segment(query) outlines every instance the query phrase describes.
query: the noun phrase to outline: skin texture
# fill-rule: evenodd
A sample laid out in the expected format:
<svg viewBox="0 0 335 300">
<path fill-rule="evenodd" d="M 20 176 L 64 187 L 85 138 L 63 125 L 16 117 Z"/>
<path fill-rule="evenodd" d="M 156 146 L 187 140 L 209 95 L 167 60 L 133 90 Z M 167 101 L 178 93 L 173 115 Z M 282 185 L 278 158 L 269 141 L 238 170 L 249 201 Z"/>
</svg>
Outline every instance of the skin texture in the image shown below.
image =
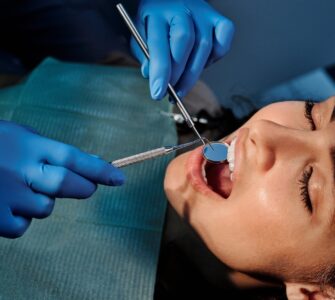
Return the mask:
<svg viewBox="0 0 335 300">
<path fill-rule="evenodd" d="M 197 149 L 178 157 L 169 164 L 165 180 L 165 188 L 169 201 L 179 214 L 188 220 L 212 252 L 222 261 L 233 269 L 245 273 L 258 272 L 275 275 L 287 284 L 287 290 L 291 293 L 290 299 L 327 299 L 309 277 L 322 265 L 335 264 L 335 233 L 332 224 L 335 207 L 334 196 L 334 173 L 330 150 L 335 144 L 335 122 L 330 122 L 335 103 L 335 96 L 313 106 L 312 113 L 313 122 L 316 128 L 314 130 L 305 115 L 305 103 L 296 101 L 272 104 L 260 110 L 244 125 L 225 139 L 228 144 L 237 136 L 235 151 L 235 167 L 232 191 L 227 199 L 212 191 L 199 178 L 199 170 L 201 163 L 201 150 Z M 301 196 L 301 181 L 304 172 L 308 171 L 312 166 L 313 172 L 308 183 L 308 192 L 312 203 L 313 211 L 309 212 Z"/>
</svg>

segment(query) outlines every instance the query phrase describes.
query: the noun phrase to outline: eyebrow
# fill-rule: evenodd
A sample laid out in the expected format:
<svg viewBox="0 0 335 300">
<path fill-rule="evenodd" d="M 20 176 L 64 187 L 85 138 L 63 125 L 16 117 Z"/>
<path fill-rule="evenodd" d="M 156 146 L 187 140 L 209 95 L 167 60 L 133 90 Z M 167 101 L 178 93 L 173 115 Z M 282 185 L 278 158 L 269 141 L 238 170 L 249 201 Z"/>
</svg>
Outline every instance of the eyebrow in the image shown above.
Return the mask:
<svg viewBox="0 0 335 300">
<path fill-rule="evenodd" d="M 331 161 L 333 178 L 333 179 L 335 183 L 335 147 L 331 147 L 330 150 Z M 331 218 L 330 218 L 328 223 L 332 225 L 329 226 L 333 229 L 335 228 L 335 207 L 330 214 Z M 334 111 L 333 109 L 332 118 L 334 115 Z"/>
<path fill-rule="evenodd" d="M 334 183 L 335 181 L 335 146 L 330 148 L 330 155 L 332 163 L 332 169 Z M 335 107 L 334 105 L 333 110 L 331 115 L 330 122 L 331 122 L 335 121 Z"/>
<path fill-rule="evenodd" d="M 334 183 L 335 181 L 335 147 L 331 147 L 330 149 L 330 153 L 332 164 L 332 171 Z"/>
<path fill-rule="evenodd" d="M 330 154 L 332 163 L 333 179 L 335 183 L 335 146 L 330 148 Z M 335 106 L 334 106 L 331 117 L 330 122 L 333 122 L 335 119 Z"/>
<path fill-rule="evenodd" d="M 332 114 L 330 120 L 330 122 L 333 122 L 335 119 L 335 105 L 333 108 Z"/>
<path fill-rule="evenodd" d="M 330 153 L 332 169 L 333 178 L 333 182 L 335 182 L 335 147 L 331 147 L 330 149 Z M 333 110 L 331 115 L 330 122 L 331 122 L 335 121 L 335 107 L 334 105 Z M 332 215 L 332 220 L 333 226 L 331 227 L 335 226 L 335 210 L 334 210 L 331 215 Z"/>
</svg>

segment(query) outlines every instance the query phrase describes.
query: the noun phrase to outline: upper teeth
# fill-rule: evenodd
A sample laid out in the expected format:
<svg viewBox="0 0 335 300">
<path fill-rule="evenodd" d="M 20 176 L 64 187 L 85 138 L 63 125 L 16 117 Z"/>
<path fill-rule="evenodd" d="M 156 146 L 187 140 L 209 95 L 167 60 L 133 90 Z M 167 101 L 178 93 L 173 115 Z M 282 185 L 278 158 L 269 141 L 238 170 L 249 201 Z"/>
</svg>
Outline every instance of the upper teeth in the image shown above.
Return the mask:
<svg viewBox="0 0 335 300">
<path fill-rule="evenodd" d="M 202 166 L 202 176 L 204 180 L 206 183 L 206 185 L 208 181 L 207 180 L 205 168 L 205 163 L 206 165 L 205 161 Z"/>
<path fill-rule="evenodd" d="M 238 138 L 234 138 L 230 144 L 228 148 L 227 156 L 227 160 L 229 164 L 229 169 L 232 173 L 234 170 L 235 164 L 234 166 L 235 160 L 235 146 L 237 139 Z"/>
</svg>

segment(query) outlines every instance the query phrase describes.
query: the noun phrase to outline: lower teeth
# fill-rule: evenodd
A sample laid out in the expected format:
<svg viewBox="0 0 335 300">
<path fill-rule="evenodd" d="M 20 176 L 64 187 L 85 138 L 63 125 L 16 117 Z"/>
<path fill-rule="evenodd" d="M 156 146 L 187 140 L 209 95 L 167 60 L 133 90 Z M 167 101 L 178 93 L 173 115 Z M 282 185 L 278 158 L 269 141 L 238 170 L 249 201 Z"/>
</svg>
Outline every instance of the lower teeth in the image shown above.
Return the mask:
<svg viewBox="0 0 335 300">
<path fill-rule="evenodd" d="M 202 175 L 204 180 L 206 184 L 208 183 L 206 175 L 205 166 L 205 162 L 202 167 Z"/>
</svg>

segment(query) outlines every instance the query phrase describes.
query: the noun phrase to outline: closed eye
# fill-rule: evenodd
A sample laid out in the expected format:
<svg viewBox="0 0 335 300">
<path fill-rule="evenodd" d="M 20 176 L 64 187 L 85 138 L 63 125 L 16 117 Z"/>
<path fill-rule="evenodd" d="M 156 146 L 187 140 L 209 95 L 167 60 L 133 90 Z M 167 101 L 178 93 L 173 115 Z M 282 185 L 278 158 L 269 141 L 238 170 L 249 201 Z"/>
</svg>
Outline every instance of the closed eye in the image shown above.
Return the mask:
<svg viewBox="0 0 335 300">
<path fill-rule="evenodd" d="M 314 121 L 313 118 L 312 114 L 312 110 L 315 104 L 314 102 L 310 101 L 305 101 L 305 111 L 304 115 L 305 117 L 308 121 L 310 125 L 312 131 L 316 130 L 316 126 Z"/>
<path fill-rule="evenodd" d="M 313 207 L 309 192 L 309 182 L 311 177 L 313 173 L 313 168 L 311 167 L 309 167 L 309 169 L 304 171 L 302 175 L 302 177 L 299 181 L 300 185 L 300 192 L 301 198 L 305 206 L 311 215 L 313 212 Z"/>
</svg>

